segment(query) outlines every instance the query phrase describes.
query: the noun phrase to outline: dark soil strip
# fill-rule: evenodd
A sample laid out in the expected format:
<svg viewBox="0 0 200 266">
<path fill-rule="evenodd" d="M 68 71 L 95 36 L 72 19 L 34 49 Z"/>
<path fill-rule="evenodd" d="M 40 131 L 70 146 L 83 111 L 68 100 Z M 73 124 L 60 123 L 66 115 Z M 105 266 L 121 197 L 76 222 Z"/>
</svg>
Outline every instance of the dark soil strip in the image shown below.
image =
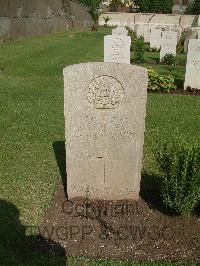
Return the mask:
<svg viewBox="0 0 200 266">
<path fill-rule="evenodd" d="M 110 258 L 131 259 L 139 261 L 150 260 L 187 261 L 200 261 L 200 221 L 197 216 L 188 217 L 184 217 L 169 215 L 160 208 L 156 208 L 156 203 L 161 202 L 148 193 L 141 197 L 139 203 L 129 201 L 123 202 L 104 202 L 99 201 L 87 202 L 79 200 L 71 202 L 67 202 L 62 184 L 59 184 L 58 190 L 46 215 L 41 230 L 43 237 L 61 244 L 64 248 L 67 256 L 83 256 L 95 258 Z"/>
<path fill-rule="evenodd" d="M 153 60 L 149 60 L 144 62 L 146 63 L 144 64 L 155 65 L 162 65 L 170 67 L 174 67 L 172 65 L 168 65 L 162 62 Z M 181 64 L 179 63 L 174 66 L 175 67 L 184 67 L 187 65 L 183 63 Z"/>
<path fill-rule="evenodd" d="M 172 90 L 168 92 L 164 91 L 148 91 L 148 93 L 153 94 L 166 94 L 179 95 L 194 96 L 200 96 L 200 90 L 190 90 L 192 91 L 181 89 L 175 89 L 177 90 Z"/>
</svg>

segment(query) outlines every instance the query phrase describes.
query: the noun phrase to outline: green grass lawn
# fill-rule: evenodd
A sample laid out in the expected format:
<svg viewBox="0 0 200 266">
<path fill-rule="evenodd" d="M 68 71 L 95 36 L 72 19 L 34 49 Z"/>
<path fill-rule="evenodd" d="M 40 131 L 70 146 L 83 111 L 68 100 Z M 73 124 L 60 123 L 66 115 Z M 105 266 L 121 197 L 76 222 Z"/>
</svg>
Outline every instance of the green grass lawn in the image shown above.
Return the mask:
<svg viewBox="0 0 200 266">
<path fill-rule="evenodd" d="M 56 178 L 60 175 L 53 149 L 53 142 L 64 140 L 63 90 L 63 68 L 68 65 L 91 61 L 103 61 L 103 36 L 107 34 L 112 30 L 102 28 L 99 32 L 79 31 L 62 33 L 0 44 L 0 116 L 1 120 L 0 127 L 0 191 L 1 199 L 11 204 L 13 213 L 17 213 L 17 219 L 20 224 L 36 225 L 40 224 L 56 190 Z M 195 141 L 200 141 L 200 98 L 191 96 L 154 95 L 150 94 L 148 98 L 144 154 L 144 172 L 151 175 L 156 173 L 157 169 L 153 159 L 153 151 L 166 140 L 170 140 L 177 132 L 184 138 L 195 138 Z M 64 265 L 65 260 L 58 258 L 54 259 L 36 255 L 26 258 L 22 256 L 20 261 L 17 257 L 11 255 L 3 242 L 8 237 L 4 235 L 0 241 L 1 264 L 3 255 L 7 254 L 7 262 L 2 265 Z M 143 265 L 138 263 L 125 262 L 91 261 L 83 259 L 76 260 L 71 257 L 69 265 L 117 265 Z M 4 202 L 0 201 L 0 225 L 5 224 L 5 216 L 9 214 L 11 208 L 6 208 Z M 184 67 L 175 67 L 176 78 L 183 81 L 184 75 Z M 153 66 L 162 73 L 168 71 L 166 66 Z M 144 265 L 161 265 L 161 263 L 149 263 Z M 6 234 L 10 235 L 10 228 L 6 227 Z M 176 264 L 164 263 L 162 265 L 174 265 Z M 148 52 L 147 56 L 151 56 Z"/>
</svg>

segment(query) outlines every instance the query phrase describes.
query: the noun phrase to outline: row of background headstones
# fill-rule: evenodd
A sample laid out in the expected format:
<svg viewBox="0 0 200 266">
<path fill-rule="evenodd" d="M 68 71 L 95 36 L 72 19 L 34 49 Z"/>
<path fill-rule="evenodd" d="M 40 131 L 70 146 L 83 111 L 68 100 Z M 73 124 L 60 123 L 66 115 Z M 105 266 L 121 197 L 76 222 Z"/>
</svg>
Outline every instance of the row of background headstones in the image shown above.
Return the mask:
<svg viewBox="0 0 200 266">
<path fill-rule="evenodd" d="M 123 27 L 118 27 L 115 29 L 113 29 L 112 34 L 105 37 L 105 48 L 104 50 L 105 62 L 109 62 L 126 63 L 130 64 L 130 53 L 131 39 L 128 35 L 128 31 Z M 161 61 L 165 54 L 170 53 L 176 55 L 176 50 L 178 35 L 177 37 L 177 32 L 171 31 L 163 31 L 163 33 L 160 29 L 157 29 L 150 31 L 150 39 L 152 39 L 156 45 L 151 45 L 152 48 L 156 48 L 160 49 L 161 46 L 161 48 L 160 57 Z M 138 27 L 139 30 L 137 32 L 137 37 L 144 36 L 145 31 L 141 31 Z M 161 34 L 158 37 L 157 31 Z M 148 41 L 146 40 L 146 42 L 150 42 Z M 155 35 L 153 34 L 156 33 Z"/>
<path fill-rule="evenodd" d="M 176 32 L 177 34 L 177 40 L 179 41 L 181 37 L 182 33 L 184 33 L 185 40 L 184 45 L 184 51 L 187 52 L 188 43 L 190 39 L 199 39 L 200 37 L 200 27 L 195 27 L 187 28 L 187 29 L 177 26 L 164 25 L 142 24 L 136 25 L 136 24 L 131 26 L 131 29 L 135 30 L 137 33 L 137 37 L 142 36 L 144 37 L 145 41 L 146 42 L 150 42 L 151 48 L 154 48 L 154 43 L 153 41 L 154 37 L 151 33 L 153 32 L 154 34 L 154 30 L 158 30 L 157 33 L 158 34 L 157 39 L 159 40 L 161 37 L 161 35 L 159 39 L 159 34 L 162 35 L 162 32 L 165 31 Z M 159 42 L 156 46 L 156 48 L 160 48 L 160 44 Z"/>
<path fill-rule="evenodd" d="M 131 37 L 127 36 L 129 32 L 123 27 L 118 27 L 112 30 L 112 35 L 104 36 L 104 62 L 110 62 L 123 63 L 130 64 L 130 55 Z M 161 61 L 165 54 L 170 53 L 176 55 L 176 49 L 179 38 L 180 40 L 181 33 L 172 30 L 168 30 L 164 31 L 160 28 L 146 28 L 142 31 L 140 27 L 137 27 L 137 37 L 141 36 L 145 37 L 145 31 L 149 31 L 147 35 L 151 38 L 145 40 L 146 42 L 150 42 L 150 47 L 160 49 L 160 59 Z M 188 50 L 186 70 L 184 89 L 189 87 L 195 89 L 200 89 L 200 39 L 192 39 L 188 41 Z"/>
<path fill-rule="evenodd" d="M 143 36 L 145 42 L 150 43 L 150 47 L 152 48 L 161 49 L 160 52 L 160 61 L 162 61 L 162 60 L 165 55 L 165 54 L 170 53 L 176 55 L 176 47 L 179 40 L 181 36 L 181 30 L 180 28 L 170 27 L 162 28 L 155 26 L 157 25 L 152 26 L 148 25 L 139 25 L 138 27 L 134 27 L 134 29 L 136 29 L 137 34 L 137 38 Z"/>
<path fill-rule="evenodd" d="M 119 27 L 121 26 L 123 27 L 128 26 L 139 34 L 143 32 L 144 32 L 144 38 L 146 42 L 150 42 L 150 31 L 156 28 L 156 29 L 160 29 L 163 31 L 173 31 L 177 32 L 178 36 L 178 40 L 181 36 L 181 33 L 184 32 L 185 36 L 185 38 L 184 51 L 187 52 L 188 42 L 191 39 L 196 39 L 200 38 L 200 17 L 199 15 L 199 20 L 196 26 L 180 26 L 172 24 L 159 23 L 150 23 L 136 22 L 138 23 L 131 22 L 130 24 L 117 22 L 112 22 L 112 25 L 109 26 L 114 26 L 114 25 Z"/>
</svg>

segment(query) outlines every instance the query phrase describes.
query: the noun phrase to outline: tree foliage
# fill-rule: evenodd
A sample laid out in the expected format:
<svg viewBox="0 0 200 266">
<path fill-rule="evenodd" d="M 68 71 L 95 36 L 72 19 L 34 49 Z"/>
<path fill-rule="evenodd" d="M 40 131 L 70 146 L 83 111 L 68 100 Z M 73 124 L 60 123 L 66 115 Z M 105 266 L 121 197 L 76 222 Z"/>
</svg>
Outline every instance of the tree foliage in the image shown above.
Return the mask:
<svg viewBox="0 0 200 266">
<path fill-rule="evenodd" d="M 105 17 L 105 15 L 103 18 L 105 22 L 104 27 L 107 27 L 108 26 L 108 22 L 109 22 L 111 18 L 108 16 Z"/>
<path fill-rule="evenodd" d="M 110 7 L 110 11 L 116 12 L 118 9 L 118 8 L 122 3 L 122 1 L 120 0 L 111 0 L 109 7 Z"/>
<path fill-rule="evenodd" d="M 173 4 L 174 4 L 173 0 L 164 0 L 166 1 L 160 0 L 135 0 L 134 2 L 137 7 L 139 12 L 148 13 L 172 13 Z"/>
<path fill-rule="evenodd" d="M 187 14 L 199 15 L 200 13 L 200 0 L 194 0 L 188 7 L 186 11 Z"/>
<path fill-rule="evenodd" d="M 98 23 L 100 14 L 99 8 L 101 1 L 97 0 L 90 0 L 90 8 L 89 13 L 93 21 L 92 31 L 97 31 L 98 27 Z"/>
</svg>

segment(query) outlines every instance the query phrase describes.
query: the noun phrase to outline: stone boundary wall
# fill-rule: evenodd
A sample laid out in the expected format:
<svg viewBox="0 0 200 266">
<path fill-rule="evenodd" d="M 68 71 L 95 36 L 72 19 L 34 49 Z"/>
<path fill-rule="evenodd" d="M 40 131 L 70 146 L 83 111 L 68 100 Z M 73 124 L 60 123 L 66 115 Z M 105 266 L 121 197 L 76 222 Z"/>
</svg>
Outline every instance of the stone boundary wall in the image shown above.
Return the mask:
<svg viewBox="0 0 200 266">
<path fill-rule="evenodd" d="M 103 18 L 104 16 L 108 16 L 112 19 L 108 22 L 108 25 L 113 26 L 122 25 L 120 26 L 125 26 L 125 25 L 129 26 L 132 24 L 141 24 L 145 23 L 162 25 L 180 26 L 183 28 L 193 27 L 197 27 L 198 25 L 198 18 L 200 22 L 199 16 L 191 15 L 167 14 L 163 14 L 143 13 L 122 13 L 112 12 L 108 12 L 106 13 L 101 15 L 100 18 L 100 22 L 99 20 L 100 25 L 104 25 L 104 21 Z"/>
<path fill-rule="evenodd" d="M 90 9 L 86 6 L 75 1 L 70 1 L 71 6 L 71 10 L 73 22 L 73 26 L 76 28 L 84 28 L 91 27 L 92 25 L 92 21 L 90 16 L 88 12 L 89 10 Z"/>
<path fill-rule="evenodd" d="M 9 40 L 29 37 L 64 31 L 71 29 L 72 27 L 77 28 L 82 28 L 91 26 L 92 22 L 88 12 L 89 8 L 86 6 L 75 1 L 53 0 L 36 0 L 32 1 L 20 0 L 0 0 L 0 41 L 4 41 Z"/>
</svg>

